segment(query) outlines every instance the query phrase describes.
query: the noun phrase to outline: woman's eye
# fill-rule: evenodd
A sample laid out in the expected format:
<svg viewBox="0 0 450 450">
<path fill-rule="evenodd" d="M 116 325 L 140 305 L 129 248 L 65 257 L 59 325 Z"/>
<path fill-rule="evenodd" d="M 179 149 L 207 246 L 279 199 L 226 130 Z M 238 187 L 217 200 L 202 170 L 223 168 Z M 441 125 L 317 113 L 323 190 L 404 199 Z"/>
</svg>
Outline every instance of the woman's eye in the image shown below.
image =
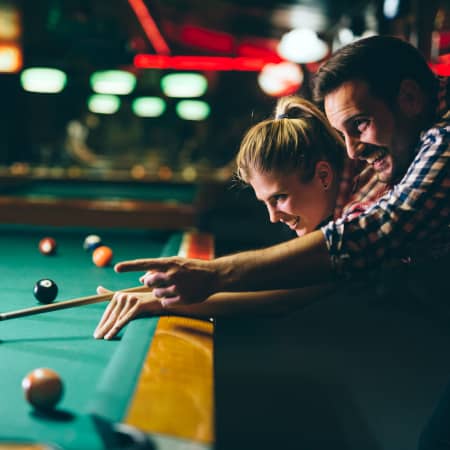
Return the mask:
<svg viewBox="0 0 450 450">
<path fill-rule="evenodd" d="M 275 196 L 274 201 L 277 203 L 284 201 L 287 197 L 287 195 L 285 194 L 282 194 Z"/>
</svg>

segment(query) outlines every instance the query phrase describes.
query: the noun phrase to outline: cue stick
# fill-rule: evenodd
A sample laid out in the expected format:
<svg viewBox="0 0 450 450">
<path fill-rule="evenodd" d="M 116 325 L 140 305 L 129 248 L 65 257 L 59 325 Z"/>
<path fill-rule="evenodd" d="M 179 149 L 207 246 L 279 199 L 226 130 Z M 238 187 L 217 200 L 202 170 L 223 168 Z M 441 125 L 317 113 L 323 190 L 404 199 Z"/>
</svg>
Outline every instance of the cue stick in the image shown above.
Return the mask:
<svg viewBox="0 0 450 450">
<path fill-rule="evenodd" d="M 69 300 L 38 306 L 2 313 L 0 313 L 0 321 L 32 315 L 63 309 L 101 302 L 111 299 L 115 292 L 100 294 L 77 298 Z M 122 292 L 150 292 L 152 289 L 142 285 L 136 287 L 119 290 Z"/>
</svg>

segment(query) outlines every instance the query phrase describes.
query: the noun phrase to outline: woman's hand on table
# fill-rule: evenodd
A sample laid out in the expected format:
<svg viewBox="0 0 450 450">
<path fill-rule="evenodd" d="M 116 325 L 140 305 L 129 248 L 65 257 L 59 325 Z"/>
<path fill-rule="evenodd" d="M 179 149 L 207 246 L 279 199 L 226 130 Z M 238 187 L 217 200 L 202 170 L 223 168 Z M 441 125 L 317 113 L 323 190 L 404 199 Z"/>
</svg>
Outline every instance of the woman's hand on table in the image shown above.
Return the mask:
<svg viewBox="0 0 450 450">
<path fill-rule="evenodd" d="M 163 313 L 160 300 L 156 298 L 152 292 L 128 292 L 116 291 L 105 310 L 101 319 L 94 332 L 95 339 L 111 339 L 116 336 L 123 327 L 134 318 L 148 314 L 153 314 L 155 315 Z M 114 292 L 100 286 L 96 289 L 98 294 L 105 294 Z"/>
</svg>

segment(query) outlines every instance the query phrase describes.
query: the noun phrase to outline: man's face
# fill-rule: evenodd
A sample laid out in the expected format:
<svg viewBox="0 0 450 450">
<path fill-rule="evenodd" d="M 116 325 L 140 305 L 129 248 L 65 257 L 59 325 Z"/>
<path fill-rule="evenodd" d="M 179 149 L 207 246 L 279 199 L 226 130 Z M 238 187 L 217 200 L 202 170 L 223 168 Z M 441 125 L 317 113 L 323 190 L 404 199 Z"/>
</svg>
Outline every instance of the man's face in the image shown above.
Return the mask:
<svg viewBox="0 0 450 450">
<path fill-rule="evenodd" d="M 411 124 L 406 115 L 401 112 L 400 108 L 391 109 L 385 102 L 370 93 L 367 83 L 359 80 L 352 80 L 344 83 L 325 97 L 325 112 L 332 126 L 342 134 L 345 140 L 348 156 L 352 159 L 364 160 L 373 167 L 380 180 L 387 183 L 392 182 L 404 174 L 412 159 L 412 145 L 417 137 L 411 128 Z"/>
</svg>

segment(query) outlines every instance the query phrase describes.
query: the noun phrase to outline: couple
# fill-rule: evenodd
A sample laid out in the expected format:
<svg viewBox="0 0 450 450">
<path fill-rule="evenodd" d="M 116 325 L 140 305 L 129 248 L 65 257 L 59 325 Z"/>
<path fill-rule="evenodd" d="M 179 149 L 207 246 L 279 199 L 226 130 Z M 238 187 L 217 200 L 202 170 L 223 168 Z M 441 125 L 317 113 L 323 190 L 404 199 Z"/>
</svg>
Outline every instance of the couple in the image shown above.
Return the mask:
<svg viewBox="0 0 450 450">
<path fill-rule="evenodd" d="M 436 78 L 419 52 L 406 42 L 393 37 L 377 36 L 357 41 L 343 48 L 322 65 L 314 79 L 314 98 L 325 109 L 326 117 L 310 103 L 298 98 L 283 99 L 278 105 L 274 119 L 265 121 L 253 127 L 243 139 L 237 159 L 237 175 L 253 188 L 257 197 L 266 204 L 271 221 L 282 221 L 295 230 L 299 238 L 265 249 L 245 252 L 206 261 L 177 258 L 143 259 L 118 263 L 116 271 L 149 271 L 140 278 L 142 283 L 155 288 L 151 294 L 116 293 L 107 308 L 94 334 L 98 338 L 111 338 L 131 319 L 142 313 L 169 313 L 207 316 L 245 311 L 270 311 L 295 307 L 335 288 L 336 283 L 359 277 L 386 264 L 417 266 L 420 259 L 437 261 L 448 254 L 449 197 L 450 113 L 447 106 L 447 80 Z M 264 289 L 285 289 L 280 291 L 260 291 Z"/>
<path fill-rule="evenodd" d="M 237 159 L 237 175 L 254 189 L 256 197 L 266 205 L 271 221 L 281 221 L 297 232 L 298 238 L 265 249 L 238 253 L 209 261 L 186 259 L 177 257 L 128 261 L 117 264 L 116 271 L 148 271 L 140 278 L 143 284 L 154 287 L 152 293 L 115 293 L 93 335 L 97 338 L 112 338 L 130 320 L 144 313 L 163 314 L 168 313 L 206 316 L 244 312 L 269 312 L 293 309 L 320 296 L 388 264 L 399 285 L 413 278 L 424 278 L 426 283 L 444 281 L 449 252 L 450 177 L 449 172 L 450 142 L 450 93 L 447 89 L 447 80 L 436 78 L 418 51 L 406 42 L 392 37 L 378 36 L 360 40 L 341 49 L 323 64 L 315 76 L 313 90 L 315 99 L 324 109 L 326 117 L 310 103 L 296 97 L 280 100 L 274 118 L 254 126 L 243 139 Z M 448 389 L 421 436 L 420 449 L 450 448 L 449 406 L 450 393 Z M 426 292 L 439 291 L 435 284 L 426 284 Z"/>
</svg>

